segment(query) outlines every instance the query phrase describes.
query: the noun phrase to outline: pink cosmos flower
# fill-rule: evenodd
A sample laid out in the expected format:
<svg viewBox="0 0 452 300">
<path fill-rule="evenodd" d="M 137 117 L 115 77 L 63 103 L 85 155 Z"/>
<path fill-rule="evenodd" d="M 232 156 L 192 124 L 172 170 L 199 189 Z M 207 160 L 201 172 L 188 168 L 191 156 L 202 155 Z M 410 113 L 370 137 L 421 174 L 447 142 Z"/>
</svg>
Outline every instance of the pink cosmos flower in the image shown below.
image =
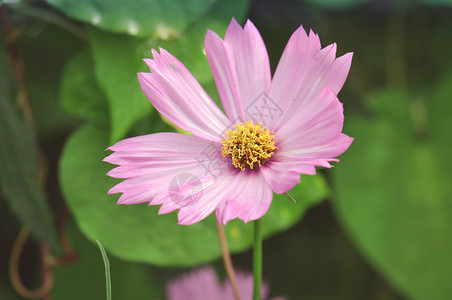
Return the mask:
<svg viewBox="0 0 452 300">
<path fill-rule="evenodd" d="M 189 274 L 168 283 L 166 289 L 166 295 L 169 300 L 234 300 L 235 298 L 229 280 L 222 284 L 218 279 L 217 275 L 212 267 L 205 267 L 196 270 Z M 253 275 L 241 272 L 237 272 L 236 276 L 238 288 L 241 296 L 243 300 L 251 300 L 253 291 Z M 261 291 L 261 299 L 268 299 L 268 295 L 269 289 L 268 285 L 264 281 Z M 281 297 L 269 299 L 272 300 L 284 300 L 287 298 Z"/>
<path fill-rule="evenodd" d="M 274 192 L 279 194 L 287 192 L 300 182 L 300 173 L 315 175 L 317 166 L 329 168 L 332 162 L 349 147 L 353 139 L 342 133 L 343 123 L 343 106 L 336 96 L 344 84 L 351 65 L 352 52 L 336 58 L 336 45 L 332 44 L 322 49 L 318 35 L 310 31 L 309 36 L 301 26 L 291 36 L 272 79 L 268 55 L 263 41 L 258 31 L 249 20 L 243 28 L 233 19 L 228 27 L 224 40 L 212 31 L 208 31 L 205 38 L 205 48 L 225 113 L 215 104 L 183 64 L 164 49 L 152 50 L 153 59 L 144 59 L 152 72 L 138 74 L 139 82 L 144 93 L 157 110 L 171 122 L 193 135 L 177 133 L 159 133 L 125 139 L 108 148 L 115 152 L 103 160 L 119 166 L 107 173 L 111 177 L 127 179 L 112 188 L 109 193 L 122 193 L 117 204 L 147 203 L 151 205 L 161 205 L 159 214 L 165 214 L 178 210 L 178 224 L 189 225 L 200 221 L 215 211 L 218 221 L 223 224 L 237 217 L 245 222 L 261 218 L 269 209 Z"/>
</svg>

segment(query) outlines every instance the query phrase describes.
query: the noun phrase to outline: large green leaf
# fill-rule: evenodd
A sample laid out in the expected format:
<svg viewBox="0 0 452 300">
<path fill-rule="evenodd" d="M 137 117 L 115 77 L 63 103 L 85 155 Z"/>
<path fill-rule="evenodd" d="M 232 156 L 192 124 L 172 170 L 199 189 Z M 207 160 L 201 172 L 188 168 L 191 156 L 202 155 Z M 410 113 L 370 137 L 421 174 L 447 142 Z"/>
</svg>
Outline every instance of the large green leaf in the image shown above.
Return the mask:
<svg viewBox="0 0 452 300">
<path fill-rule="evenodd" d="M 70 17 L 93 24 L 100 27 L 105 30 L 143 36 L 160 36 L 164 37 L 170 34 L 178 34 L 182 31 L 189 25 L 206 13 L 215 0 L 195 0 L 189 1 L 167 0 L 163 1 L 159 0 L 135 0 L 131 1 L 111 0 L 81 0 L 77 1 L 67 0 L 47 0 L 48 3 L 58 8 Z"/>
<path fill-rule="evenodd" d="M 137 71 L 144 71 L 145 66 L 141 60 L 144 56 L 142 44 L 144 40 L 122 35 L 112 34 L 93 28 L 88 28 L 88 34 L 91 42 L 95 67 L 95 73 L 98 83 L 105 93 L 110 107 L 111 141 L 116 141 L 124 137 L 127 132 L 135 122 L 147 115 L 151 112 L 152 107 L 139 87 L 137 76 Z"/>
<path fill-rule="evenodd" d="M 333 172 L 338 198 L 336 203 L 338 215 L 353 239 L 365 255 L 391 282 L 412 299 L 450 299 L 452 288 L 450 281 L 452 277 L 452 188 L 450 171 L 452 167 L 450 152 L 452 148 L 452 120 L 450 116 L 452 105 L 450 98 L 452 91 L 452 77 L 450 77 L 437 92 L 427 99 L 401 91 L 384 91 L 371 97 L 368 102 L 371 112 L 375 114 L 367 118 L 348 119 L 346 132 L 355 137 L 352 147 L 341 158 L 341 167 Z"/>
<path fill-rule="evenodd" d="M 51 211 L 46 198 L 44 191 L 36 179 L 37 173 L 37 160 L 36 147 L 33 141 L 33 136 L 30 129 L 19 116 L 17 111 L 13 107 L 11 99 L 12 95 L 12 81 L 9 75 L 8 68 L 3 51 L 0 51 L 0 58 L 0 108 L 0 177 L 1 191 L 4 197 L 8 202 L 12 210 L 16 215 L 24 226 L 28 227 L 35 238 L 46 242 L 55 250 L 59 249 Z"/>
<path fill-rule="evenodd" d="M 184 64 L 202 84 L 209 87 L 214 99 L 216 91 L 211 89 L 213 80 L 206 56 L 203 52 L 204 47 L 203 40 L 207 29 L 211 29 L 223 34 L 233 15 L 239 20 L 243 18 L 248 7 L 248 1 L 233 0 L 233 1 L 219 0 L 212 6 L 206 16 L 194 24 L 182 35 L 178 39 L 165 40 L 159 39 L 139 38 L 123 35 L 108 33 L 92 27 L 87 28 L 92 47 L 95 66 L 95 73 L 99 84 L 107 96 L 110 107 L 111 133 L 111 142 L 115 142 L 124 137 L 133 124 L 151 112 L 152 108 L 139 86 L 136 73 L 142 71 L 150 71 L 142 59 L 152 57 L 151 52 L 152 48 L 162 47 L 168 50 Z"/>
<path fill-rule="evenodd" d="M 70 114 L 74 116 L 89 120 L 92 123 L 107 128 L 109 124 L 108 119 L 108 103 L 106 97 L 98 85 L 94 73 L 93 63 L 91 53 L 88 49 L 84 49 L 73 57 L 67 64 L 64 71 L 60 91 L 60 97 L 63 108 Z"/>
<path fill-rule="evenodd" d="M 124 259 L 147 262 L 160 265 L 192 265 L 213 260 L 221 255 L 216 230 L 215 219 L 213 215 L 201 222 L 191 226 L 178 226 L 176 213 L 157 216 L 158 207 L 143 205 L 115 206 L 118 195 L 107 196 L 106 191 L 119 181 L 108 178 L 105 174 L 112 166 L 101 161 L 106 154 L 103 150 L 108 146 L 108 133 L 91 126 L 86 126 L 75 132 L 66 145 L 60 167 L 61 175 L 60 180 L 66 200 L 81 230 L 92 240 L 99 239 L 107 250 Z M 296 205 L 283 196 L 276 195 L 269 211 L 263 219 L 265 237 L 285 230 L 300 220 L 307 208 L 324 198 L 327 193 L 326 185 L 320 176 L 306 176 L 303 183 L 294 188 L 291 193 L 298 201 Z M 236 220 L 229 223 L 226 228 L 231 252 L 243 251 L 252 245 L 252 225 L 245 225 L 242 221 Z"/>
</svg>

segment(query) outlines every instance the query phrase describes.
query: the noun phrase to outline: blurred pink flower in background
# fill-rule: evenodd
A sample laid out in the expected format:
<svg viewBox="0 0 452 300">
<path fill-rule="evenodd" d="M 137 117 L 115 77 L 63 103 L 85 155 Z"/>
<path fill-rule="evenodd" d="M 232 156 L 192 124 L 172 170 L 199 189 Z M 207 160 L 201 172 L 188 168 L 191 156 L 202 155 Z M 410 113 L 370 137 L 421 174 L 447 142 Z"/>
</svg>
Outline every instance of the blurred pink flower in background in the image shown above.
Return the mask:
<svg viewBox="0 0 452 300">
<path fill-rule="evenodd" d="M 123 140 L 108 148 L 114 152 L 104 160 L 118 166 L 107 174 L 112 177 L 127 179 L 111 189 L 109 193 L 122 193 L 117 204 L 147 203 L 151 205 L 161 205 L 159 214 L 166 214 L 179 209 L 178 218 L 180 224 L 189 225 L 200 221 L 215 211 L 219 222 L 225 224 L 230 220 L 239 218 L 246 222 L 261 218 L 269 209 L 274 192 L 279 194 L 287 192 L 300 182 L 300 174 L 316 174 L 315 166 L 330 168 L 333 161 L 349 147 L 353 139 L 342 133 L 344 117 L 342 104 L 336 96 L 344 84 L 350 68 L 352 57 L 350 52 L 336 59 L 336 44 L 321 49 L 319 37 L 311 31 L 308 36 L 302 26 L 294 32 L 288 43 L 272 78 L 267 50 L 258 31 L 249 20 L 243 29 L 233 18 L 227 30 L 224 40 L 212 31 L 208 31 L 205 40 L 205 48 L 225 113 L 211 99 L 183 64 L 165 50 L 153 51 L 153 59 L 144 59 L 152 72 L 138 74 L 140 85 L 146 96 L 157 110 L 171 122 L 192 135 L 177 133 L 157 133 Z"/>
<path fill-rule="evenodd" d="M 235 300 L 232 288 L 228 280 L 222 283 L 219 280 L 217 275 L 212 267 L 204 267 L 199 269 L 195 270 L 190 273 L 167 283 L 166 294 L 168 300 Z M 237 271 L 237 282 L 242 300 L 251 300 L 253 291 L 253 275 Z M 267 300 L 268 298 L 269 286 L 264 282 L 262 286 L 261 295 L 261 300 Z M 284 300 L 287 298 L 281 297 L 276 297 L 268 300 Z"/>
</svg>

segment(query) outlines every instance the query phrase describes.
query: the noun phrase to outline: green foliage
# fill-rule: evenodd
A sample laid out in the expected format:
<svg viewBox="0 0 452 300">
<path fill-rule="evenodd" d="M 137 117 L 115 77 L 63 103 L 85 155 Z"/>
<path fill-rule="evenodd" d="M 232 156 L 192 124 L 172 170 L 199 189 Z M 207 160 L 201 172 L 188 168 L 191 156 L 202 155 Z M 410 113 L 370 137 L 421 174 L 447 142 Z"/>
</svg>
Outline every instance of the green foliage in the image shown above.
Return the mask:
<svg viewBox="0 0 452 300">
<path fill-rule="evenodd" d="M 78 20 L 90 23 L 96 25 L 105 30 L 142 36 L 154 36 L 163 37 L 178 34 L 199 18 L 201 18 L 215 2 L 214 0 L 202 0 L 184 1 L 170 0 L 166 1 L 152 0 L 136 0 L 132 1 L 110 0 L 81 0 L 77 1 L 65 0 L 47 0 L 48 3 L 56 7 L 69 16 Z"/>
<path fill-rule="evenodd" d="M 190 226 L 177 225 L 176 214 L 157 215 L 158 207 L 144 205 L 115 205 L 118 195 L 107 196 L 106 191 L 119 181 L 108 178 L 105 174 L 112 166 L 101 161 L 106 154 L 103 150 L 109 145 L 106 132 L 91 126 L 86 126 L 76 131 L 66 144 L 60 167 L 62 188 L 69 206 L 83 232 L 92 240 L 99 239 L 111 253 L 128 260 L 146 262 L 167 266 L 194 265 L 217 259 L 221 254 L 217 239 L 215 220 L 213 215 L 204 221 Z M 295 204 L 283 196 L 276 196 L 270 209 L 263 221 L 265 237 L 285 230 L 297 222 L 308 208 L 326 196 L 326 186 L 320 176 L 304 178 L 305 183 L 296 187 L 291 193 L 299 203 Z M 250 247 L 252 242 L 252 229 L 237 220 L 232 222 L 226 228 L 231 252 L 241 251 Z"/>
<path fill-rule="evenodd" d="M 93 60 L 89 49 L 84 49 L 73 57 L 67 64 L 64 71 L 60 89 L 60 97 L 62 106 L 68 114 L 85 119 L 94 124 L 107 128 L 109 124 L 108 119 L 108 105 L 106 97 L 98 85 L 94 73 Z"/>
<path fill-rule="evenodd" d="M 376 114 L 366 118 L 350 118 L 346 123 L 345 131 L 356 138 L 351 148 L 341 158 L 341 166 L 334 171 L 334 176 L 338 197 L 336 204 L 338 214 L 350 235 L 370 261 L 393 283 L 413 299 L 448 299 L 452 293 L 452 287 L 449 282 L 452 277 L 452 240 L 447 238 L 452 230 L 452 210 L 450 176 L 452 161 L 450 156 L 452 124 L 450 95 L 452 94 L 452 75 L 427 98 L 416 96 L 402 90 L 385 90 L 372 96 L 367 102 L 371 111 Z"/>
<path fill-rule="evenodd" d="M 150 51 L 150 48 L 143 46 L 144 39 L 139 39 L 128 36 L 109 33 L 93 28 L 87 28 L 88 35 L 92 46 L 95 72 L 96 78 L 99 85 L 104 91 L 108 101 L 110 113 L 111 131 L 110 135 L 112 143 L 122 139 L 134 123 L 150 113 L 153 108 L 138 85 L 137 71 L 145 71 L 146 65 L 141 60 L 147 56 L 144 51 Z"/>
<path fill-rule="evenodd" d="M 216 102 L 220 103 L 210 68 L 204 52 L 204 36 L 208 28 L 223 36 L 232 16 L 243 24 L 247 16 L 257 25 L 267 45 L 274 70 L 288 37 L 300 24 L 319 33 L 323 45 L 338 42 L 338 52 L 355 51 L 352 69 L 340 97 L 346 104 L 346 133 L 356 138 L 335 169 L 328 171 L 337 189 L 335 211 L 347 234 L 337 228 L 328 203 L 321 205 L 298 227 L 281 234 L 302 219 L 306 211 L 330 194 L 322 176 L 302 176 L 303 182 L 291 192 L 298 204 L 281 195 L 274 195 L 272 206 L 262 222 L 265 237 L 278 236 L 267 240 L 264 252 L 264 276 L 278 293 L 296 299 L 301 288 L 305 299 L 399 299 L 398 290 L 410 299 L 448 299 L 452 293 L 449 281 L 452 276 L 452 243 L 450 232 L 452 228 L 451 179 L 452 120 L 451 116 L 452 73 L 437 82 L 452 69 L 448 45 L 452 24 L 447 10 L 432 14 L 422 8 L 452 4 L 452 0 L 419 0 L 411 6 L 405 1 L 385 5 L 367 0 L 311 0 L 258 3 L 249 14 L 250 0 L 197 0 L 193 1 L 159 0 L 108 1 L 104 0 L 46 0 L 50 7 L 41 2 L 21 1 L 2 7 L 9 17 L 11 32 L 3 38 L 7 45 L 16 43 L 36 127 L 31 129 L 25 124 L 20 108 L 15 104 L 11 66 L 5 62 L 4 47 L 0 49 L 0 191 L 5 201 L 1 203 L 1 240 L 8 252 L 20 226 L 30 227 L 34 236 L 57 248 L 53 219 L 48 202 L 57 210 L 67 204 L 76 222 L 69 222 L 67 236 L 81 259 L 73 265 L 55 267 L 55 283 L 51 297 L 57 299 L 105 299 L 105 273 L 95 241 L 100 240 L 109 253 L 111 264 L 111 281 L 114 298 L 163 299 L 163 283 L 180 271 L 172 267 L 192 266 L 218 259 L 220 255 L 214 215 L 193 226 L 178 226 L 176 213 L 158 216 L 158 207 L 145 205 L 115 205 L 120 194 L 107 196 L 107 190 L 120 181 L 104 176 L 113 166 L 101 161 L 107 154 L 103 149 L 125 137 L 174 130 L 154 109 L 139 87 L 136 72 L 149 72 L 142 58 L 152 58 L 151 49 L 165 48 L 184 64 Z M 231 251 L 236 254 L 251 247 L 254 227 L 234 219 L 225 229 Z M 20 262 L 28 268 L 20 274 L 27 286 L 37 286 L 40 281 L 36 243 L 27 243 Z M 48 176 L 46 191 L 37 183 L 35 138 L 44 151 Z M 0 277 L 0 299 L 18 299 L 9 283 L 4 267 Z M 364 117 L 350 113 L 357 101 L 375 89 L 382 89 L 366 100 Z M 247 254 L 232 258 L 239 269 L 249 269 L 250 262 Z M 349 239 L 383 277 L 374 273 L 350 244 Z M 389 18 L 379 18 L 381 9 L 388 9 Z M 4 255 L 0 265 L 7 265 L 8 255 Z M 132 261 L 164 266 L 153 267 Z M 66 141 L 63 155 L 59 152 Z M 158 268 L 158 277 L 152 273 Z"/>
<path fill-rule="evenodd" d="M 0 57 L 0 106 L 0 177 L 1 191 L 4 197 L 8 202 L 12 210 L 24 225 L 28 227 L 36 239 L 45 241 L 51 246 L 54 251 L 58 250 L 58 244 L 56 238 L 56 233 L 53 222 L 53 217 L 44 192 L 37 180 L 37 159 L 36 146 L 34 142 L 34 138 L 30 129 L 19 116 L 17 111 L 13 107 L 11 99 L 13 92 L 11 88 L 12 81 L 7 71 L 7 66 L 4 53 L 1 50 Z"/>
</svg>

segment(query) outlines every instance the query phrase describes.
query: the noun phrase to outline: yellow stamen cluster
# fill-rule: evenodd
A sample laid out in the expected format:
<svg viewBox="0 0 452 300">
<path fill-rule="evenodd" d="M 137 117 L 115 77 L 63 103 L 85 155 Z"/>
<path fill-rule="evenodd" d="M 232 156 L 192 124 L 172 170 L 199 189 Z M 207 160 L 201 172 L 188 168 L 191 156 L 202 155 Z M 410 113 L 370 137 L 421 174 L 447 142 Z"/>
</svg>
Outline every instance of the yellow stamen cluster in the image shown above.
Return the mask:
<svg viewBox="0 0 452 300">
<path fill-rule="evenodd" d="M 266 128 L 259 122 L 255 125 L 251 120 L 237 125 L 227 131 L 225 137 L 221 142 L 223 144 L 222 153 L 221 151 L 223 157 L 230 157 L 235 168 L 239 168 L 243 171 L 247 168 L 252 169 L 260 167 L 268 161 L 278 147 L 275 146 L 274 133 Z"/>
</svg>

